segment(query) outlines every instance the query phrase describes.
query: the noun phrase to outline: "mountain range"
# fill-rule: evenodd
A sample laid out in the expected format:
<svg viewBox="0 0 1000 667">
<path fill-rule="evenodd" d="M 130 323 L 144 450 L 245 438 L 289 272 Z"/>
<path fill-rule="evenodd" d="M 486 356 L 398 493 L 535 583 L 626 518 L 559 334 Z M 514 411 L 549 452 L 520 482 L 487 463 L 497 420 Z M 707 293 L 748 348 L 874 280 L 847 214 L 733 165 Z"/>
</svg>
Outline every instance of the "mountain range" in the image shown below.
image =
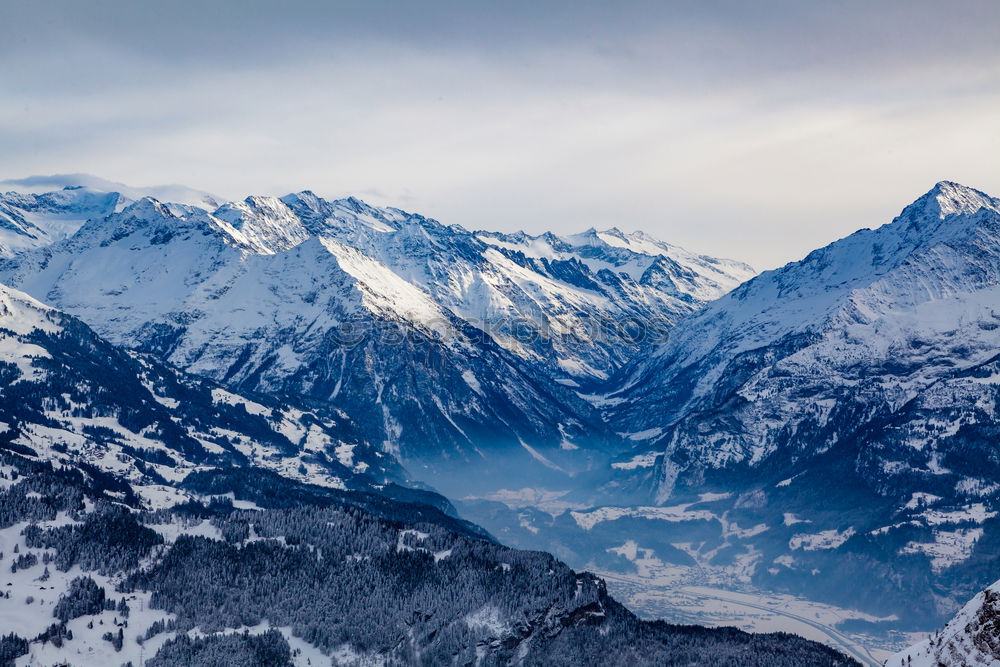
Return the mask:
<svg viewBox="0 0 1000 667">
<path fill-rule="evenodd" d="M 874 614 L 885 621 L 868 625 L 872 632 L 934 626 L 996 577 L 1000 520 L 1000 475 L 996 448 L 1000 402 L 1000 202 L 980 191 L 943 181 L 884 226 L 862 230 L 783 267 L 753 278 L 672 327 L 668 341 L 612 376 L 595 400 L 608 424 L 628 440 L 632 448 L 612 461 L 603 480 L 589 479 L 591 496 L 566 495 L 538 510 L 519 498 L 493 497 L 505 503 L 468 502 L 461 510 L 513 544 L 556 551 L 570 562 L 632 572 L 654 560 L 688 569 L 692 582 L 745 582 L 763 590 L 791 593 Z"/>
<path fill-rule="evenodd" d="M 991 578 L 984 572 L 994 560 L 1000 471 L 995 446 L 998 430 L 1000 317 L 1000 202 L 979 191 L 944 181 L 909 206 L 890 224 L 857 232 L 780 269 L 761 274 L 679 324 L 656 353 L 622 372 L 605 398 L 605 416 L 618 429 L 643 433 L 646 440 L 612 466 L 618 473 L 613 484 L 638 502 L 658 504 L 707 493 L 729 495 L 715 503 L 714 512 L 745 517 L 746 525 L 767 527 L 744 543 L 756 554 L 753 579 L 765 588 L 805 592 L 885 614 L 936 616 L 957 606 Z M 921 603 L 902 604 L 934 581 L 936 598 L 920 596 Z M 865 586 L 837 585 L 851 578 Z"/>
<path fill-rule="evenodd" d="M 365 437 L 445 489 L 457 488 L 458 471 L 473 469 L 480 475 L 525 474 L 559 478 L 595 467 L 621 446 L 621 438 L 607 429 L 583 389 L 607 378 L 641 351 L 650 348 L 666 328 L 753 273 L 746 265 L 696 255 L 638 234 L 590 231 L 573 237 L 481 234 L 394 209 L 378 209 L 355 199 L 327 201 L 307 191 L 278 198 L 252 197 L 209 210 L 145 198 L 134 203 L 81 188 L 58 192 L 61 209 L 49 203 L 55 195 L 6 195 L 5 203 L 11 211 L 43 210 L 31 224 L 47 230 L 45 221 L 79 220 L 91 213 L 80 209 L 97 196 L 108 203 L 68 238 L 17 254 L 0 263 L 0 281 L 21 289 L 84 320 L 107 339 L 241 391 L 295 396 L 350 413 Z"/>
<path fill-rule="evenodd" d="M 650 444 L 666 452 L 651 488 L 654 498 L 667 499 L 676 487 L 716 469 L 765 465 L 780 456 L 785 462 L 780 473 L 801 474 L 810 459 L 861 437 L 878 451 L 861 453 L 856 472 L 871 486 L 890 493 L 927 492 L 954 493 L 977 499 L 997 485 L 992 469 L 969 467 L 957 459 L 955 450 L 975 442 L 969 430 L 994 418 L 988 406 L 993 393 L 992 372 L 1000 339 L 1000 263 L 1000 202 L 977 191 L 944 181 L 904 210 L 891 224 L 854 234 L 777 271 L 767 272 L 710 305 L 673 332 L 670 342 L 628 374 L 610 396 L 609 419 L 622 427 L 660 430 Z"/>
</svg>

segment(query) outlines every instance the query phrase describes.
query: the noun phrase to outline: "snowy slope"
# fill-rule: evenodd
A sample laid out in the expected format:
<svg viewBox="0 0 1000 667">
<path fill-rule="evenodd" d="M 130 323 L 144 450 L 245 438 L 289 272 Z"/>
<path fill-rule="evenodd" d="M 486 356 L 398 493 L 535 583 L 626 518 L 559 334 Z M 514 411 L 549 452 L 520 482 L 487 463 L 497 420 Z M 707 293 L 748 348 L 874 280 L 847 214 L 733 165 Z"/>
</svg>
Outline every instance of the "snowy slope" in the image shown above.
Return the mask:
<svg viewBox="0 0 1000 667">
<path fill-rule="evenodd" d="M 606 231 L 589 230 L 584 233 L 562 237 L 551 234 L 536 235 L 478 232 L 475 237 L 496 249 L 484 254 L 503 277 L 517 284 L 531 301 L 508 315 L 523 317 L 525 313 L 539 312 L 544 330 L 554 332 L 560 367 L 572 376 L 604 378 L 641 351 L 659 342 L 676 322 L 757 273 L 745 264 L 698 255 L 655 239 L 638 231 L 628 235 L 614 227 Z"/>
<path fill-rule="evenodd" d="M 886 667 L 1000 667 L 1000 581 L 978 594 L 949 621 L 945 627 L 928 638 L 898 653 L 887 660 Z"/>
<path fill-rule="evenodd" d="M 149 359 L 118 349 L 102 340 L 82 323 L 17 291 L 0 285 L 0 382 L 4 388 L 0 400 L 0 447 L 48 460 L 86 463 L 119 474 L 155 499 L 191 471 L 214 466 L 255 466 L 271 469 L 293 479 L 305 479 L 337 489 L 371 489 L 390 480 L 404 481 L 403 472 L 395 460 L 361 441 L 347 416 L 328 411 L 315 411 L 267 397 L 247 397 L 182 374 Z"/>
<path fill-rule="evenodd" d="M 676 296 L 701 301 L 713 300 L 757 274 L 752 268 L 740 262 L 695 254 L 677 246 L 660 241 L 642 232 L 625 233 L 615 227 L 601 232 L 592 228 L 582 233 L 562 237 L 551 234 L 530 236 L 523 233 L 503 234 L 480 231 L 477 235 L 487 243 L 523 253 L 531 258 L 555 260 L 579 259 L 595 274 L 605 269 L 615 274 L 624 274 L 640 285 L 666 285 L 668 281 L 673 282 L 668 291 Z"/>
<path fill-rule="evenodd" d="M 72 235 L 88 220 L 105 217 L 145 197 L 154 197 L 183 209 L 200 208 L 214 211 L 224 200 L 209 193 L 178 185 L 138 188 L 85 174 L 62 174 L 0 181 L 0 188 L 9 187 L 10 191 L 0 193 L 0 257 L 9 257 L 26 250 L 45 247 Z"/>
</svg>

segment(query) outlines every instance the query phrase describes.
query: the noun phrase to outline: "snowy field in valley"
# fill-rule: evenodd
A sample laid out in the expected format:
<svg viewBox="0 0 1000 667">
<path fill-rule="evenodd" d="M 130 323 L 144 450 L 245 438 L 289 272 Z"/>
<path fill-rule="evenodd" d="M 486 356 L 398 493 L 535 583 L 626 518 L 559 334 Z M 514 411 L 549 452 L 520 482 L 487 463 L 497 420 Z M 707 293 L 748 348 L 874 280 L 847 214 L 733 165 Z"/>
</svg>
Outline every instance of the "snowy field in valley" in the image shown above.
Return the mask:
<svg viewBox="0 0 1000 667">
<path fill-rule="evenodd" d="M 602 571 L 596 573 L 607 581 L 610 593 L 643 618 L 656 618 L 675 623 L 714 626 L 734 626 L 750 632 L 789 632 L 835 647 L 867 666 L 876 667 L 896 651 L 922 638 L 925 634 L 896 632 L 879 636 L 839 630 L 838 624 L 851 620 L 875 622 L 892 620 L 805 599 L 748 588 L 737 591 L 704 585 L 705 576 L 695 568 L 665 563 L 654 558 L 638 559 L 639 570 L 636 574 Z"/>
</svg>

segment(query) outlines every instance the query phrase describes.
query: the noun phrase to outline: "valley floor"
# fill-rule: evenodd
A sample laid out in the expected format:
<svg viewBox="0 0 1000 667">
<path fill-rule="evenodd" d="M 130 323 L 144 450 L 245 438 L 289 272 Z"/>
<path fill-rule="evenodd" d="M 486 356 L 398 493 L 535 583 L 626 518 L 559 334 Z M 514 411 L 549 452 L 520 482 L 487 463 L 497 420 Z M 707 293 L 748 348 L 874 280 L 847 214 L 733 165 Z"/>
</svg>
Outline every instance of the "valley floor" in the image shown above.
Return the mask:
<svg viewBox="0 0 1000 667">
<path fill-rule="evenodd" d="M 839 630 L 837 624 L 850 620 L 874 622 L 882 620 L 859 611 L 845 609 L 792 596 L 751 589 L 736 591 L 703 585 L 702 577 L 692 568 L 654 561 L 642 563 L 635 574 L 607 571 L 595 572 L 607 581 L 609 591 L 642 617 L 663 619 L 669 622 L 713 626 L 734 626 L 750 632 L 790 632 L 834 647 L 870 667 L 878 667 L 896 651 L 922 638 L 925 634 L 896 632 L 869 634 Z"/>
</svg>

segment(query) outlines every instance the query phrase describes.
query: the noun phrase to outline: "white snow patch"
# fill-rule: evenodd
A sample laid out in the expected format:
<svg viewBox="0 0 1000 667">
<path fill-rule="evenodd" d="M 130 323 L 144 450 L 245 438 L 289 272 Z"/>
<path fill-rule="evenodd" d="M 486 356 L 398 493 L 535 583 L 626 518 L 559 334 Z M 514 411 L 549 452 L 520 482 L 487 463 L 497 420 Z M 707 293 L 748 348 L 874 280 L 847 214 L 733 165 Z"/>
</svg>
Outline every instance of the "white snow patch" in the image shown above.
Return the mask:
<svg viewBox="0 0 1000 667">
<path fill-rule="evenodd" d="M 794 550 L 801 549 L 805 551 L 823 550 L 834 549 L 840 546 L 856 533 L 853 527 L 852 527 L 842 531 L 833 529 L 812 534 L 799 534 L 793 535 L 789 542 L 789 549 Z"/>
<path fill-rule="evenodd" d="M 934 542 L 926 543 L 910 542 L 900 550 L 900 554 L 917 553 L 923 553 L 930 557 L 932 570 L 937 573 L 967 559 L 971 556 L 976 543 L 983 535 L 983 528 L 967 528 L 950 531 L 934 530 Z"/>
</svg>

